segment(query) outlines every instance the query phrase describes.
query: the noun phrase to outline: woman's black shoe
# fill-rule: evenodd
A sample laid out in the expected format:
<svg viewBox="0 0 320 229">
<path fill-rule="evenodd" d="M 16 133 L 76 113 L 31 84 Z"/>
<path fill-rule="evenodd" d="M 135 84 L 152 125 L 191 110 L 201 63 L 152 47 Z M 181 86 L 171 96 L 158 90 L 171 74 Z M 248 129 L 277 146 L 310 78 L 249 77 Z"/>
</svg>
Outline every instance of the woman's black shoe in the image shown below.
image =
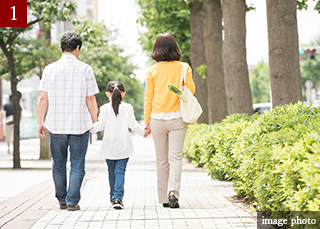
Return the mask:
<svg viewBox="0 0 320 229">
<path fill-rule="evenodd" d="M 169 208 L 169 203 L 163 203 L 163 207 L 167 208 L 168 206 Z"/>
<path fill-rule="evenodd" d="M 174 195 L 170 195 L 169 198 L 169 207 L 172 208 L 179 208 L 180 207 L 178 201 L 178 200 Z"/>
</svg>

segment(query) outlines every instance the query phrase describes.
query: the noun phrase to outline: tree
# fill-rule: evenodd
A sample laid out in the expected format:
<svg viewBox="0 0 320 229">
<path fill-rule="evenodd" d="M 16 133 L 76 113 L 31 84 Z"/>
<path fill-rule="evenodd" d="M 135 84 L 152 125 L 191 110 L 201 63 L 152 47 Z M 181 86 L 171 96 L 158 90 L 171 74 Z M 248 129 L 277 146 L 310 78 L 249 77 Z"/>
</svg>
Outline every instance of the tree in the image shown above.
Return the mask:
<svg viewBox="0 0 320 229">
<path fill-rule="evenodd" d="M 209 123 L 208 106 L 208 99 L 209 97 L 208 92 L 208 88 L 207 79 L 199 74 L 196 70 L 196 68 L 206 63 L 204 52 L 205 52 L 202 21 L 202 9 L 203 3 L 199 1 L 193 1 L 190 5 L 190 31 L 191 35 L 190 48 L 190 53 L 191 65 L 193 68 L 193 77 L 195 82 L 196 88 L 195 96 L 197 97 L 200 104 L 202 106 L 203 112 L 197 121 L 199 123 Z"/>
<path fill-rule="evenodd" d="M 74 12 L 75 8 L 74 3 L 70 2 L 65 2 L 61 0 L 44 1 L 38 0 L 31 1 L 27 1 L 28 13 L 32 19 L 27 23 L 27 27 L 0 27 L 0 46 L 6 60 L 7 60 L 10 74 L 11 88 L 13 105 L 14 127 L 14 135 L 13 168 L 21 168 L 20 161 L 20 138 L 19 134 L 20 130 L 20 126 L 19 122 L 20 118 L 20 104 L 21 93 L 17 89 L 17 85 L 20 77 L 22 77 L 17 70 L 16 66 L 20 65 L 19 64 L 19 58 L 15 55 L 16 47 L 19 43 L 20 39 L 19 35 L 31 29 L 37 23 L 43 19 L 46 21 L 50 21 L 59 20 L 64 21 L 68 19 L 71 12 Z"/>
<path fill-rule="evenodd" d="M 242 113 L 253 114 L 252 99 L 249 82 L 248 71 L 246 56 L 246 36 L 245 15 L 248 9 L 245 0 L 230 1 L 228 0 L 221 0 L 224 26 L 224 31 L 223 58 L 226 89 L 228 109 L 229 115 L 236 113 Z"/>
<path fill-rule="evenodd" d="M 37 67 L 38 60 L 45 57 L 46 53 L 41 50 L 44 44 L 44 40 L 38 40 L 30 38 L 22 37 L 17 37 L 13 43 L 10 51 L 14 54 L 13 56 L 14 70 L 16 75 L 15 80 L 13 80 L 11 71 L 9 63 L 6 58 L 1 58 L 0 69 L 0 75 L 3 75 L 3 78 L 7 80 L 11 80 L 11 87 L 12 95 L 16 94 L 18 97 L 13 98 L 14 111 L 14 115 L 18 115 L 20 118 L 20 108 L 19 102 L 21 95 L 18 91 L 15 92 L 18 82 L 25 78 L 31 77 L 31 70 Z M 14 128 L 14 168 L 20 168 L 20 161 L 19 148 L 19 136 L 20 132 L 15 121 Z M 18 119 L 18 126 L 20 119 L 19 117 Z"/>
<path fill-rule="evenodd" d="M 140 42 L 144 50 L 146 50 L 149 54 L 153 50 L 153 46 L 157 36 L 161 33 L 166 32 L 171 34 L 176 40 L 182 53 L 182 60 L 190 63 L 190 14 L 188 6 L 183 0 L 136 0 L 140 7 L 140 14 L 138 20 L 137 20 L 142 26 L 147 28 L 148 31 L 140 34 Z"/>
<path fill-rule="evenodd" d="M 301 10 L 305 9 L 306 11 L 308 8 L 308 1 L 311 2 L 308 0 L 298 0 L 296 1 L 297 7 L 297 9 Z M 318 11 L 319 14 L 320 12 L 320 1 L 318 0 L 314 0 L 312 1 L 317 1 L 317 4 L 315 5 L 314 10 Z"/>
<path fill-rule="evenodd" d="M 268 30 L 269 52 L 270 80 L 271 84 L 272 102 L 272 107 L 291 103 L 295 103 L 302 100 L 301 81 L 298 50 L 299 44 L 298 40 L 297 19 L 296 10 L 297 12 L 297 4 L 296 0 L 289 0 L 285 1 L 281 0 L 277 1 L 267 0 L 267 12 Z"/>
<path fill-rule="evenodd" d="M 253 103 L 263 103 L 270 102 L 270 79 L 269 66 L 268 64 L 261 61 L 252 71 L 249 77 L 250 79 L 250 88 L 251 86 L 252 97 Z"/>
<path fill-rule="evenodd" d="M 203 31 L 205 50 L 205 55 L 207 70 L 206 74 L 207 78 L 208 91 L 209 123 L 219 122 L 223 119 L 228 115 L 227 99 L 226 97 L 225 82 L 223 69 L 222 46 L 223 46 L 222 35 L 222 13 L 220 0 L 204 0 L 202 10 Z"/>
</svg>

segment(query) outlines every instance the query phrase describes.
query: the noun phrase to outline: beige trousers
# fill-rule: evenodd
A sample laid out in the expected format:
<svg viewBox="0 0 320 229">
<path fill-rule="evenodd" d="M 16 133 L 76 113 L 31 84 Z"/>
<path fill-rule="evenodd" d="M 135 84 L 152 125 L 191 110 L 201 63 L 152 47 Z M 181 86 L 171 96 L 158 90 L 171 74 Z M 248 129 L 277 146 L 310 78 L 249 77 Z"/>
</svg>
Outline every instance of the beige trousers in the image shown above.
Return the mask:
<svg viewBox="0 0 320 229">
<path fill-rule="evenodd" d="M 163 120 L 151 119 L 151 123 L 152 135 L 154 142 L 156 152 L 157 170 L 157 177 L 158 197 L 160 203 L 168 203 L 168 197 L 173 194 L 179 199 L 181 179 L 182 165 L 182 158 L 183 146 L 186 133 L 187 129 L 187 123 L 183 122 L 181 117 L 180 119 L 167 120 Z"/>
</svg>

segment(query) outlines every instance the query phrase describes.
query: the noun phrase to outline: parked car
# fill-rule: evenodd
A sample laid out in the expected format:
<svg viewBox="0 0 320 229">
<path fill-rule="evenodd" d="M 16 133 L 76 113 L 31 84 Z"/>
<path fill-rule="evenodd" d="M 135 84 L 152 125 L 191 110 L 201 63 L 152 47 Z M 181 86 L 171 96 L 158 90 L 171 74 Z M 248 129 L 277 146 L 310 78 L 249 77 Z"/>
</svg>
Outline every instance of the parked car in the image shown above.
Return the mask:
<svg viewBox="0 0 320 229">
<path fill-rule="evenodd" d="M 256 103 L 258 104 L 253 104 L 254 113 L 256 113 L 263 114 L 265 110 L 270 110 L 271 108 L 271 103 Z"/>
</svg>

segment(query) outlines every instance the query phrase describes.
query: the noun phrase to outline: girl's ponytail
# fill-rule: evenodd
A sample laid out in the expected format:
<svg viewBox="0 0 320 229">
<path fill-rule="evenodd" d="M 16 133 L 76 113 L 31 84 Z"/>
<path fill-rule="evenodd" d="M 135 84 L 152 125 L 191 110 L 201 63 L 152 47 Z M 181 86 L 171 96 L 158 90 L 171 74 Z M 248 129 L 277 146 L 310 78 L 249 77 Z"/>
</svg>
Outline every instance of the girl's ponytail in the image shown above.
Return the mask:
<svg viewBox="0 0 320 229">
<path fill-rule="evenodd" d="M 122 100 L 122 96 L 120 91 L 118 87 L 115 87 L 113 91 L 112 100 L 112 105 L 116 118 L 119 113 L 119 106 Z"/>
<path fill-rule="evenodd" d="M 121 92 L 125 92 L 123 84 L 119 81 L 113 81 L 109 82 L 107 87 L 107 91 L 113 93 L 112 96 L 112 106 L 116 117 L 118 116 L 119 112 L 119 105 L 120 105 L 122 100 L 122 96 Z"/>
</svg>

